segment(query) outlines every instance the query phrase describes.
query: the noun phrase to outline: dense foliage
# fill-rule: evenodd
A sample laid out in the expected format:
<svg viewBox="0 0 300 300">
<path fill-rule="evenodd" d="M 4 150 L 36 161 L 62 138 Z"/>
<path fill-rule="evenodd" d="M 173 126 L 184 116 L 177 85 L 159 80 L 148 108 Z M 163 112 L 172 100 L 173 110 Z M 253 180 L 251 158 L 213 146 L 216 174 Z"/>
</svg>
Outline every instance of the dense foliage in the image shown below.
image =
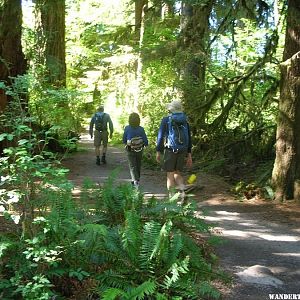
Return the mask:
<svg viewBox="0 0 300 300">
<path fill-rule="evenodd" d="M 195 158 L 195 168 L 212 169 L 236 179 L 237 175 L 248 177 L 260 184 L 265 184 L 270 177 L 274 157 L 275 129 L 279 95 L 279 64 L 282 58 L 286 1 L 191 0 L 187 1 L 74 0 L 50 1 L 22 1 L 24 26 L 22 45 L 28 64 L 28 70 L 24 76 L 25 63 L 18 39 L 19 60 L 22 64 L 19 73 L 10 73 L 10 63 L 0 56 L 1 66 L 7 76 L 0 81 L 1 99 L 9 102 L 0 120 L 0 140 L 2 151 L 0 159 L 0 212 L 7 219 L 0 238 L 0 297 L 4 299 L 70 299 L 75 295 L 87 299 L 186 299 L 219 298 L 219 293 L 213 286 L 215 280 L 224 277 L 215 266 L 215 257 L 209 245 L 211 229 L 195 212 L 197 208 L 193 203 L 178 205 L 176 196 L 170 199 L 146 199 L 129 185 L 116 185 L 113 174 L 102 187 L 86 180 L 80 199 L 74 199 L 71 184 L 65 178 L 67 171 L 60 166 L 61 153 L 75 150 L 77 137 L 100 102 L 112 116 L 116 130 L 116 143 L 131 111 L 139 111 L 150 142 L 148 152 L 150 161 L 160 120 L 166 114 L 165 103 L 180 97 L 189 116 L 193 138 L 193 154 Z M 9 29 L 12 12 L 3 0 L 0 4 L 1 17 Z M 256 187 L 241 182 L 236 187 L 237 192 L 252 190 Z M 265 189 L 272 199 L 272 189 L 268 184 Z M 7 34 L 5 44 L 16 41 Z M 1 43 L 5 33 L 5 29 L 0 35 Z M 60 10 L 51 8 L 59 3 Z M 16 15 L 20 21 L 19 6 Z M 16 26 L 16 34 L 22 30 Z"/>
<path fill-rule="evenodd" d="M 42 1 L 35 5 L 30 1 L 23 1 L 24 28 L 23 35 L 24 51 L 29 62 L 29 91 L 28 104 L 30 115 L 42 126 L 55 132 L 58 140 L 65 139 L 70 131 L 80 132 L 99 103 L 103 103 L 107 112 L 112 116 L 117 131 L 121 132 L 131 111 L 138 111 L 141 115 L 143 124 L 150 139 L 150 146 L 154 146 L 160 119 L 166 113 L 165 104 L 176 97 L 182 99 L 190 120 L 193 136 L 193 153 L 201 167 L 221 171 L 226 175 L 236 178 L 229 166 L 237 165 L 243 177 L 249 165 L 270 169 L 264 180 L 269 179 L 274 156 L 276 117 L 278 107 L 279 75 L 278 65 L 282 57 L 285 4 L 280 1 L 234 1 L 230 0 L 222 1 L 201 0 L 189 1 L 138 1 L 120 0 L 98 2 L 94 0 L 82 1 L 66 1 L 66 20 L 65 24 L 66 46 L 66 88 L 51 84 L 47 71 L 49 67 L 45 61 L 44 52 L 47 42 L 46 24 L 41 23 L 40 14 L 47 14 L 47 8 Z M 255 174 L 256 167 L 247 173 Z M 141 12 L 138 4 L 145 5 Z M 140 13 L 140 24 L 136 23 Z"/>
<path fill-rule="evenodd" d="M 196 206 L 192 203 L 182 205 L 177 202 L 178 194 L 169 199 L 159 200 L 153 198 L 147 199 L 129 184 L 116 185 L 114 180 L 118 170 L 101 187 L 88 180 L 83 184 L 81 198 L 77 199 L 72 196 L 72 186 L 65 178 L 65 170 L 60 167 L 58 162 L 54 163 L 45 157 L 48 153 L 43 151 L 37 156 L 31 147 L 34 137 L 23 138 L 16 147 L 8 147 L 1 161 L 2 182 L 1 197 L 1 209 L 7 220 L 7 226 L 0 238 L 0 296 L 4 299 L 49 299 L 54 296 L 58 299 L 70 299 L 74 296 L 86 299 L 197 299 L 208 296 L 218 298 L 220 294 L 213 286 L 213 281 L 225 277 L 215 266 L 216 261 L 212 251 L 209 247 L 212 227 L 195 214 Z M 0 137 L 10 139 L 7 134 Z M 31 132 L 27 126 L 25 133 Z M 20 130 L 20 126 L 16 126 L 16 130 Z"/>
</svg>

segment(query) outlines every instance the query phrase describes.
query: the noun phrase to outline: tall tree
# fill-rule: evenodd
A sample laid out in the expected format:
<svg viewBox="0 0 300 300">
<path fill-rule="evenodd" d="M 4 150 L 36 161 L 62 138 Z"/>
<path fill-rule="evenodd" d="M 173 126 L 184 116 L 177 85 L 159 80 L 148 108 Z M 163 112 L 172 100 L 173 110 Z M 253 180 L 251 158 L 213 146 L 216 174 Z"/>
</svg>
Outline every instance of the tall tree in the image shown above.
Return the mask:
<svg viewBox="0 0 300 300">
<path fill-rule="evenodd" d="M 281 63 L 281 82 L 279 106 L 279 112 L 277 124 L 276 143 L 276 157 L 273 170 L 272 179 L 275 190 L 275 200 L 280 201 L 295 198 L 300 201 L 300 2 L 297 0 L 288 0 L 285 46 L 283 56 L 283 63 Z"/>
<path fill-rule="evenodd" d="M 0 73 L 0 81 L 4 82 L 7 85 L 11 85 L 12 81 L 12 78 L 25 73 L 27 68 L 26 63 L 25 57 L 22 51 L 21 38 L 22 30 L 21 32 L 22 24 L 22 13 L 21 0 L 4 0 L 0 2 Z M 5 108 L 6 105 L 10 98 L 6 96 L 4 91 L 0 87 L 0 111 Z"/>
<path fill-rule="evenodd" d="M 44 41 L 44 47 L 45 63 L 48 74 L 48 79 L 50 83 L 58 87 L 62 87 L 66 85 L 66 73 L 65 50 L 65 0 L 36 0 L 37 8 L 38 12 L 40 12 L 41 29 Z"/>
<path fill-rule="evenodd" d="M 138 51 L 136 63 L 136 90 L 134 95 L 134 99 L 133 108 L 135 111 L 139 111 L 139 105 L 140 91 L 140 87 L 142 79 L 142 72 L 143 64 L 142 59 L 141 50 L 143 43 L 144 33 L 145 19 L 144 21 L 145 16 L 145 12 L 148 2 L 148 0 L 135 0 L 135 32 L 136 38 L 138 42 Z"/>
<path fill-rule="evenodd" d="M 212 12 L 213 2 L 212 0 L 204 1 L 192 1 L 184 0 L 182 3 L 181 32 L 181 37 L 179 43 L 180 47 L 184 54 L 184 63 L 182 75 L 183 75 L 183 81 L 184 99 L 187 112 L 189 107 L 193 109 L 198 106 L 195 103 L 202 100 L 204 95 L 204 90 L 206 67 L 206 61 L 209 56 L 207 44 L 208 45 L 209 36 L 208 32 L 209 26 L 209 18 Z M 193 128 L 200 127 L 197 123 L 202 121 L 192 117 L 191 122 Z M 189 115 L 193 116 L 196 114 L 191 114 Z"/>
</svg>

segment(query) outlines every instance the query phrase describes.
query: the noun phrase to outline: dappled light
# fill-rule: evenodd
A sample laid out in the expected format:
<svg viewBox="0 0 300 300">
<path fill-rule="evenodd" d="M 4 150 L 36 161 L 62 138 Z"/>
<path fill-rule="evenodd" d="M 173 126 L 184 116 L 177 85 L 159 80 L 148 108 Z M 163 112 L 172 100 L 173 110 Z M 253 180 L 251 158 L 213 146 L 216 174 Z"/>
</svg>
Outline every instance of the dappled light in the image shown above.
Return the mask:
<svg viewBox="0 0 300 300">
<path fill-rule="evenodd" d="M 37 300 L 118 300 L 196 300 L 238 300 L 287 299 L 299 295 L 300 269 L 300 119 L 300 42 L 300 7 L 297 0 L 286 1 L 268 0 L 261 1 L 165 0 L 1 0 L 0 8 L 0 299 Z"/>
</svg>

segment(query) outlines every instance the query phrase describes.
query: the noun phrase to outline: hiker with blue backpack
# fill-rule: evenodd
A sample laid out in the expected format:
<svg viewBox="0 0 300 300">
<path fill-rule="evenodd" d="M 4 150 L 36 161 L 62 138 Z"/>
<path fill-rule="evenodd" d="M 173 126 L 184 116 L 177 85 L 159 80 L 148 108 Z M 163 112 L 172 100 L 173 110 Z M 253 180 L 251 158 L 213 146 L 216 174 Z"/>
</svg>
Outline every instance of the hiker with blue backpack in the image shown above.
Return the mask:
<svg viewBox="0 0 300 300">
<path fill-rule="evenodd" d="M 129 120 L 128 123 L 130 124 L 125 127 L 123 135 L 123 143 L 125 147 L 127 154 L 128 161 L 131 178 L 131 185 L 138 189 L 140 180 L 143 150 L 145 146 L 148 146 L 148 140 L 144 128 L 140 124 L 140 119 L 139 114 L 135 113 L 131 113 L 129 116 Z"/>
<path fill-rule="evenodd" d="M 94 141 L 96 160 L 96 164 L 100 166 L 100 156 L 101 154 L 100 147 L 102 144 L 102 151 L 101 162 L 106 165 L 106 156 L 108 140 L 108 137 L 112 138 L 113 132 L 114 130 L 112 121 L 109 114 L 108 114 L 104 112 L 104 108 L 101 104 L 97 110 L 97 111 L 92 117 L 90 123 L 89 129 L 89 133 L 92 139 L 94 136 Z M 109 134 L 108 131 L 108 126 L 109 128 Z"/>
<path fill-rule="evenodd" d="M 192 165 L 192 161 L 191 150 L 192 146 L 190 130 L 186 115 L 183 111 L 181 101 L 175 100 L 167 105 L 169 115 L 164 117 L 161 121 L 157 137 L 156 154 L 156 159 L 162 166 L 163 170 L 167 172 L 167 188 L 169 192 L 169 196 L 171 196 L 175 193 L 176 187 L 181 193 L 181 197 L 184 197 L 184 180 L 181 174 L 185 164 L 190 168 Z M 163 161 L 161 162 L 161 157 L 163 153 Z"/>
</svg>

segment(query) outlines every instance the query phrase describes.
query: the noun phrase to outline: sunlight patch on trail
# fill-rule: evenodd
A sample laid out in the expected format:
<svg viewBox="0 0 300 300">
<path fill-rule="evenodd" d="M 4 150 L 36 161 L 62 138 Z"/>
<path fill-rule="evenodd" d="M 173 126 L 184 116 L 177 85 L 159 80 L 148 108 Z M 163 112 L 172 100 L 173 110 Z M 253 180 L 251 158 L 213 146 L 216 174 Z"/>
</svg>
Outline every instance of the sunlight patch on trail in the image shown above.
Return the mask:
<svg viewBox="0 0 300 300">
<path fill-rule="evenodd" d="M 282 256 L 287 256 L 300 257 L 300 253 L 272 253 L 273 255 Z"/>
<path fill-rule="evenodd" d="M 266 240 L 272 241 L 276 241 L 291 242 L 296 242 L 300 240 L 299 237 L 295 236 L 281 235 L 276 236 L 274 235 L 266 234 L 262 234 L 257 236 Z"/>
</svg>

